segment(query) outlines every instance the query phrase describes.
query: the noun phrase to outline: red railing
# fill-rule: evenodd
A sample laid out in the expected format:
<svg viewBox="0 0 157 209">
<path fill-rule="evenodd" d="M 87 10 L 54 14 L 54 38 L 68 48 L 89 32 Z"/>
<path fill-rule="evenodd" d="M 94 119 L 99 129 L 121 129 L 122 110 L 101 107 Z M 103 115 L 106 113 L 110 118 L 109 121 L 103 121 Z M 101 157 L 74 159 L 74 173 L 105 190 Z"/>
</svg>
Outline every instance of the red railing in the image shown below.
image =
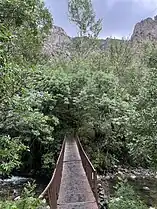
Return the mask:
<svg viewBox="0 0 157 209">
<path fill-rule="evenodd" d="M 67 139 L 64 139 L 64 140 L 60 154 L 58 160 L 56 164 L 56 168 L 55 169 L 52 177 L 49 183 L 45 189 L 39 197 L 39 198 L 44 199 L 46 199 L 51 209 L 57 209 L 57 201 L 59 193 L 60 186 L 62 174 L 63 164 L 64 153 L 65 147 L 65 140 Z"/>
<path fill-rule="evenodd" d="M 81 157 L 82 163 L 88 179 L 90 185 L 94 195 L 97 203 L 98 203 L 98 199 L 97 186 L 97 173 L 89 159 L 84 150 L 82 146 L 78 137 L 77 136 L 76 140 L 79 151 Z"/>
</svg>

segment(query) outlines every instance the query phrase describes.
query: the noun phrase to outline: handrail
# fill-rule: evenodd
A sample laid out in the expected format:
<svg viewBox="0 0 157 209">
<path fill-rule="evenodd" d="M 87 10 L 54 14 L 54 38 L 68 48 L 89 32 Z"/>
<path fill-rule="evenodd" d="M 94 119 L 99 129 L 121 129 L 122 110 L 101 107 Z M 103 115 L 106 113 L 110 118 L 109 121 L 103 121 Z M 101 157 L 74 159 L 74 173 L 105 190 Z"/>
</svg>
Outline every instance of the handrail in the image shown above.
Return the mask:
<svg viewBox="0 0 157 209">
<path fill-rule="evenodd" d="M 59 157 L 57 161 L 56 166 L 54 170 L 53 175 L 49 183 L 45 189 L 39 197 L 41 199 L 45 198 L 49 204 L 50 208 L 53 209 L 57 209 L 57 202 L 59 194 L 60 187 L 62 175 L 63 166 L 64 156 L 65 147 L 66 137 L 65 137 L 63 142 L 61 151 L 59 155 Z M 97 204 L 98 204 L 97 182 L 97 173 L 88 157 L 85 152 L 78 137 L 75 137 L 77 145 L 81 159 L 82 163 L 84 169 L 89 183 L 96 200 Z"/>
<path fill-rule="evenodd" d="M 96 201 L 98 205 L 98 200 L 97 185 L 97 173 L 91 162 L 88 157 L 84 150 L 80 141 L 77 135 L 76 140 L 77 144 L 81 158 L 83 166 L 85 171 L 90 185 L 96 200 Z"/>
<path fill-rule="evenodd" d="M 59 157 L 57 161 L 56 166 L 54 170 L 53 175 L 49 183 L 45 189 L 39 197 L 41 199 L 45 198 L 48 202 L 50 206 L 51 209 L 57 209 L 57 202 L 60 186 L 62 174 L 63 165 L 63 161 L 64 155 L 65 146 L 66 136 L 63 142 L 61 151 Z"/>
</svg>

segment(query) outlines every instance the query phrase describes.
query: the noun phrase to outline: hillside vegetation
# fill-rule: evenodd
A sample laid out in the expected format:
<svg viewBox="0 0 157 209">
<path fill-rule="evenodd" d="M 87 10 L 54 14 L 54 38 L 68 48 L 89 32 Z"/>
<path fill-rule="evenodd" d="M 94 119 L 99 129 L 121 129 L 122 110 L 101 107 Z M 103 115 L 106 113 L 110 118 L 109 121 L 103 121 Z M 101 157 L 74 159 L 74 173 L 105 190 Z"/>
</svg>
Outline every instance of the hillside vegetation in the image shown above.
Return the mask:
<svg viewBox="0 0 157 209">
<path fill-rule="evenodd" d="M 101 28 L 101 20 L 96 21 L 91 9 L 88 12 L 87 22 L 79 26 L 80 21 L 76 20 L 77 16 L 73 7 L 76 2 L 79 9 L 81 1 L 71 1 L 72 5 L 69 4 L 71 20 L 76 23 L 80 31 L 80 37 L 87 36 L 92 40 L 91 44 L 85 44 L 86 39 L 80 39 L 77 43 L 77 52 L 69 59 L 60 57 L 49 59 L 41 54 L 41 50 L 45 39 L 52 25 L 52 18 L 42 2 L 38 0 L 16 0 L 12 1 L 4 0 L 0 3 L 0 122 L 0 174 L 6 176 L 13 172 L 19 172 L 34 175 L 46 175 L 50 176 L 54 167 L 65 134 L 75 131 L 81 138 L 87 152 L 98 171 L 110 170 L 115 165 L 122 165 L 139 166 L 156 169 L 157 165 L 157 104 L 157 52 L 156 43 L 148 42 L 143 44 L 140 48 L 140 53 L 128 42 L 112 41 L 109 46 L 105 51 L 91 50 L 97 44 L 97 37 Z M 90 34 L 85 26 L 89 26 Z M 91 7 L 91 5 L 85 5 Z"/>
</svg>

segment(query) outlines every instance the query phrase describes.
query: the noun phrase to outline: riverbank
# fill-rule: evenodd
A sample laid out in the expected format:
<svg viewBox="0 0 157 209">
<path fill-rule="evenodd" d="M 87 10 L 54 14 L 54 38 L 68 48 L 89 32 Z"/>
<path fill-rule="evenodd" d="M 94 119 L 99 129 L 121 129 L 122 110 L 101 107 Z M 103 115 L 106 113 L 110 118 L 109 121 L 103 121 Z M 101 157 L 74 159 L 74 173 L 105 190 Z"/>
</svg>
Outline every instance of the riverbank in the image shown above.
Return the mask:
<svg viewBox="0 0 157 209">
<path fill-rule="evenodd" d="M 139 168 L 135 169 L 127 168 L 117 167 L 116 171 L 112 173 L 107 173 L 106 175 L 98 176 L 98 181 L 99 187 L 101 191 L 101 197 L 105 196 L 104 197 L 104 198 L 107 202 L 110 198 L 114 197 L 115 187 L 116 186 L 118 182 L 128 182 L 139 196 L 143 202 L 147 204 L 148 207 L 153 208 L 157 205 L 157 171 L 152 171 L 148 169 Z"/>
<path fill-rule="evenodd" d="M 136 193 L 140 196 L 141 200 L 145 202 L 148 206 L 154 208 L 157 204 L 157 172 L 146 169 L 140 168 L 136 169 L 117 167 L 113 173 L 108 173 L 105 175 L 98 176 L 98 184 L 101 189 L 100 199 L 103 199 L 107 201 L 112 198 L 114 197 L 115 187 L 117 183 L 122 181 L 126 181 L 132 186 Z M 18 196 L 19 195 L 20 196 L 23 189 L 25 185 L 29 182 L 33 182 L 34 180 L 33 178 L 29 178 L 13 176 L 11 178 L 5 179 L 0 179 L 0 198 L 1 200 L 12 199 L 13 191 L 16 190 Z M 43 191 L 46 186 L 46 181 L 41 179 L 36 179 L 35 182 L 36 186 L 37 186 L 35 191 L 37 196 Z"/>
</svg>

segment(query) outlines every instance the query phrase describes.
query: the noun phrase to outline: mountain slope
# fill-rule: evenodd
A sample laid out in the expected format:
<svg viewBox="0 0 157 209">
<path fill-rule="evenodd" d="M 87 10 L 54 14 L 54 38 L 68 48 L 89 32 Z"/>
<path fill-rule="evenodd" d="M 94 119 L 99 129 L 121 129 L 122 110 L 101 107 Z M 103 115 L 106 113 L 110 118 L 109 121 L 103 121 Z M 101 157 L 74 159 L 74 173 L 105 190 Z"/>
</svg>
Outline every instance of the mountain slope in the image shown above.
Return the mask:
<svg viewBox="0 0 157 209">
<path fill-rule="evenodd" d="M 72 38 L 69 36 L 67 34 L 62 28 L 57 26 L 53 26 L 51 30 L 49 35 L 45 41 L 43 49 L 43 53 L 47 56 L 61 56 L 66 58 L 69 57 L 76 48 L 76 41 L 80 39 L 79 37 Z M 157 16 L 153 17 L 155 18 L 148 18 L 136 24 L 134 28 L 133 33 L 129 42 L 136 43 L 141 43 L 148 40 L 155 41 L 157 41 Z M 93 49 L 95 50 L 104 50 L 106 49 L 113 39 L 109 38 L 105 39 L 98 39 L 96 48 Z M 86 41 L 85 46 L 93 42 L 89 39 L 90 38 L 85 37 L 82 39 Z M 120 42 L 123 40 L 117 40 L 116 41 Z"/>
<path fill-rule="evenodd" d="M 140 42 L 147 40 L 157 40 L 157 16 L 153 17 L 155 18 L 148 18 L 136 24 L 131 38 L 131 41 L 135 41 Z"/>
</svg>

